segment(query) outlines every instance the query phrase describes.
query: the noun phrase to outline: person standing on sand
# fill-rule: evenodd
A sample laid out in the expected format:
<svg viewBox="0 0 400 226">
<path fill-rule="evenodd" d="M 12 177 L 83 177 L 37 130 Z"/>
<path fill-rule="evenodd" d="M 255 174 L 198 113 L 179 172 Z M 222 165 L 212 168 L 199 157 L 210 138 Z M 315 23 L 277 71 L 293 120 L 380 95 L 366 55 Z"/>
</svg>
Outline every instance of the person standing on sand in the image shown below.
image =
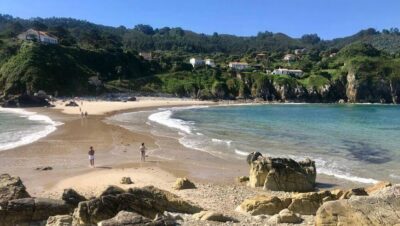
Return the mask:
<svg viewBox="0 0 400 226">
<path fill-rule="evenodd" d="M 145 162 L 145 158 L 146 156 L 145 151 L 146 153 L 146 148 L 144 143 L 142 143 L 139 149 L 141 153 L 141 161 Z"/>
<path fill-rule="evenodd" d="M 94 167 L 94 158 L 95 152 L 92 146 L 90 146 L 90 149 L 88 153 L 90 164 L 91 167 Z"/>
</svg>

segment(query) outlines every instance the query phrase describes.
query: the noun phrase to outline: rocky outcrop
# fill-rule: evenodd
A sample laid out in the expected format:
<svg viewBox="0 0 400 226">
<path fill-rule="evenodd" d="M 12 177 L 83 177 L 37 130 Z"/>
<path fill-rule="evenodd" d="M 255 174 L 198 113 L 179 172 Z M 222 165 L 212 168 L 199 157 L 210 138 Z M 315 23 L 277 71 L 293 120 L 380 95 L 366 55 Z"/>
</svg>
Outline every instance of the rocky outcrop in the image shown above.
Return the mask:
<svg viewBox="0 0 400 226">
<path fill-rule="evenodd" d="M 64 189 L 61 199 L 65 201 L 66 203 L 75 207 L 77 207 L 80 202 L 85 201 L 86 201 L 86 199 L 85 197 L 81 195 L 73 189 Z"/>
<path fill-rule="evenodd" d="M 299 162 L 297 162 L 291 159 L 283 158 L 264 158 L 259 160 L 258 160 L 251 163 L 250 168 L 249 185 L 252 187 L 259 187 L 263 186 L 265 190 L 280 191 L 288 191 L 305 192 L 314 190 L 316 177 L 316 173 L 315 162 L 309 159 Z"/>
<path fill-rule="evenodd" d="M 8 174 L 1 174 L 0 177 L 0 207 L 7 204 L 7 202 L 14 199 L 29 198 L 30 196 L 26 190 L 26 189 L 19 177 L 13 177 Z"/>
<path fill-rule="evenodd" d="M 355 70 L 350 70 L 347 75 L 346 79 L 347 79 L 346 91 L 346 95 L 348 100 L 348 102 L 353 103 L 357 102 L 358 98 L 357 99 L 358 89 L 358 82 L 356 79 L 356 75 L 354 71 Z"/>
<path fill-rule="evenodd" d="M 177 178 L 177 179 L 173 187 L 175 190 L 192 189 L 196 188 L 195 184 L 188 179 L 186 178 Z"/>
<path fill-rule="evenodd" d="M 11 108 L 22 107 L 20 108 L 35 107 L 47 107 L 51 106 L 49 102 L 44 98 L 39 96 L 35 96 L 24 94 L 16 96 L 14 96 L 6 99 L 2 105 L 2 107 Z"/>
<path fill-rule="evenodd" d="M 101 221 L 112 218 L 119 212 L 124 210 L 125 211 L 135 212 L 146 217 L 153 218 L 158 214 L 162 213 L 165 211 L 183 213 L 190 213 L 192 214 L 200 211 L 202 209 L 183 200 L 177 196 L 169 192 L 165 191 L 149 186 L 149 187 L 129 189 L 129 190 L 122 193 L 113 193 L 103 192 L 104 195 L 97 198 L 79 203 L 78 207 L 74 210 L 74 221 L 79 225 L 84 225 L 95 224 Z"/>
<path fill-rule="evenodd" d="M 315 220 L 317 226 L 356 225 L 396 225 L 400 224 L 400 185 L 397 185 L 388 187 L 378 192 L 371 196 L 354 196 L 347 200 L 345 199 L 334 201 L 326 202 L 318 209 Z"/>
<path fill-rule="evenodd" d="M 244 200 L 236 209 L 237 211 L 247 213 L 253 215 L 260 215 L 264 214 L 271 215 L 278 214 L 282 210 L 286 208 L 296 213 L 306 215 L 315 215 L 318 209 L 324 202 L 330 201 L 336 199 L 336 195 L 331 193 L 330 191 L 322 191 L 318 192 L 314 192 L 293 194 L 291 197 L 280 198 L 276 196 L 270 196 L 264 195 L 258 196 Z"/>
<path fill-rule="evenodd" d="M 193 217 L 196 220 L 208 221 L 227 222 L 237 222 L 237 220 L 231 217 L 223 215 L 223 214 L 217 212 L 211 211 L 201 211 L 201 212 L 194 214 Z"/>
<path fill-rule="evenodd" d="M 364 189 L 365 191 L 368 195 L 372 195 L 384 189 L 385 188 L 392 186 L 391 182 L 385 181 L 381 181 L 371 186 L 367 187 Z"/>
<path fill-rule="evenodd" d="M 57 215 L 55 216 L 50 216 L 47 221 L 46 226 L 71 226 L 73 220 L 71 215 Z"/>
<path fill-rule="evenodd" d="M 3 206 L 0 210 L 0 226 L 14 225 L 22 223 L 26 223 L 38 221 L 42 221 L 47 220 L 49 216 L 69 214 L 72 210 L 70 206 L 61 200 L 57 200 L 42 198 L 24 198 L 20 199 L 17 199 L 7 202 L 7 205 Z"/>
</svg>

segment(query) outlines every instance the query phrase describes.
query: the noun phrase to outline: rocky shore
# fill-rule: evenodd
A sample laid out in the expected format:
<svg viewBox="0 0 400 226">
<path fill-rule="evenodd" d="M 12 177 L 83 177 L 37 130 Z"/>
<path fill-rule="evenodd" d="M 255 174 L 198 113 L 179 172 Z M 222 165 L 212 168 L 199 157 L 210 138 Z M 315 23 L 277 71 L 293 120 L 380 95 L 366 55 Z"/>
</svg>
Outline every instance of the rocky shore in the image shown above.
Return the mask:
<svg viewBox="0 0 400 226">
<path fill-rule="evenodd" d="M 0 226 L 17 225 L 37 225 L 60 226 L 70 225 L 79 226 L 100 225 L 104 226 L 119 225 L 275 225 L 283 224 L 314 225 L 395 225 L 400 223 L 399 211 L 400 207 L 400 185 L 393 185 L 388 182 L 380 182 L 372 186 L 363 188 L 323 190 L 316 188 L 315 180 L 316 174 L 315 163 L 310 159 L 300 162 L 289 159 L 259 157 L 249 162 L 250 166 L 249 177 L 243 176 L 230 184 L 200 183 L 195 183 L 186 178 L 178 178 L 175 183 L 171 183 L 168 189 L 160 189 L 153 186 L 136 187 L 130 178 L 121 178 L 121 186 L 110 185 L 103 192 L 95 197 L 84 197 L 80 192 L 70 188 L 66 188 L 56 197 L 31 197 L 28 193 L 20 178 L 4 174 L 0 176 Z"/>
</svg>

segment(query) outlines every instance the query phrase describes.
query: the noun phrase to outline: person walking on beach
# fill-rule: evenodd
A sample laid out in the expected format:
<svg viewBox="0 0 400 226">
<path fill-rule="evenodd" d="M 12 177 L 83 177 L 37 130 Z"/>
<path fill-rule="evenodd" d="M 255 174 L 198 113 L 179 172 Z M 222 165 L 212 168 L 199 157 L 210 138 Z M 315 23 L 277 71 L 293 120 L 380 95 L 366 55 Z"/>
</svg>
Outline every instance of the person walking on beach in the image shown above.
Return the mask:
<svg viewBox="0 0 400 226">
<path fill-rule="evenodd" d="M 90 163 L 90 166 L 93 167 L 94 167 L 94 161 L 95 157 L 94 159 L 95 152 L 92 146 L 90 146 L 90 151 L 89 149 L 88 155 Z"/>
<path fill-rule="evenodd" d="M 141 153 L 141 161 L 144 162 L 145 162 L 146 152 L 146 148 L 144 143 L 142 143 L 139 149 Z"/>
</svg>

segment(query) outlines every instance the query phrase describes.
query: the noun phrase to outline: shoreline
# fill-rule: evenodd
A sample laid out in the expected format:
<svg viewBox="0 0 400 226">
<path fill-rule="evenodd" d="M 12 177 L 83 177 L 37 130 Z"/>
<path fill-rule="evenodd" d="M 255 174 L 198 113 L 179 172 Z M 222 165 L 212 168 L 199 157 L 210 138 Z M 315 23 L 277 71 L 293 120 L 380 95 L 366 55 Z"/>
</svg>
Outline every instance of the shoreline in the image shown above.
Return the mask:
<svg viewBox="0 0 400 226">
<path fill-rule="evenodd" d="M 57 126 L 57 130 L 45 137 L 33 143 L 8 150 L 0 152 L 0 157 L 3 161 L 0 167 L 0 173 L 8 173 L 21 177 L 33 195 L 42 196 L 53 196 L 60 193 L 67 185 L 72 186 L 86 177 L 91 178 L 101 177 L 105 173 L 115 175 L 106 182 L 119 185 L 118 181 L 125 173 L 143 182 L 138 184 L 151 184 L 149 180 L 135 174 L 140 173 L 165 186 L 166 180 L 170 186 L 174 177 L 188 177 L 198 183 L 226 184 L 233 184 L 236 177 L 248 175 L 248 167 L 246 161 L 220 159 L 208 153 L 199 151 L 184 147 L 177 141 L 171 141 L 171 146 L 162 154 L 179 156 L 174 160 L 168 160 L 150 155 L 149 162 L 141 164 L 138 152 L 135 152 L 140 143 L 145 142 L 148 146 L 150 152 L 158 148 L 157 142 L 160 138 L 146 132 L 134 132 L 117 125 L 107 123 L 105 119 L 113 115 L 131 112 L 155 110 L 161 107 L 173 107 L 199 105 L 206 105 L 225 106 L 225 105 L 212 102 L 205 102 L 182 100 L 184 101 L 175 100 L 162 103 L 153 102 L 153 106 L 145 105 L 137 105 L 131 108 L 116 109 L 98 114 L 89 114 L 88 118 L 82 119 L 78 114 L 71 112 L 64 113 L 62 108 L 32 108 L 39 114 L 43 114 L 55 121 L 59 121 L 65 124 Z M 338 187 L 343 188 L 354 187 L 355 183 L 351 183 L 319 174 L 317 181 L 321 189 Z M 96 164 L 98 168 L 92 169 L 88 168 L 86 149 L 92 145 L 96 148 Z M 36 171 L 35 167 L 51 166 L 54 170 L 48 171 Z M 158 181 L 149 175 L 166 174 L 165 180 Z M 105 187 L 100 187 L 96 189 L 91 188 L 86 190 L 100 191 Z M 89 184 L 78 183 L 83 187 Z M 94 183 L 89 178 L 87 183 Z M 134 101 L 128 107 L 134 106 Z"/>
</svg>

